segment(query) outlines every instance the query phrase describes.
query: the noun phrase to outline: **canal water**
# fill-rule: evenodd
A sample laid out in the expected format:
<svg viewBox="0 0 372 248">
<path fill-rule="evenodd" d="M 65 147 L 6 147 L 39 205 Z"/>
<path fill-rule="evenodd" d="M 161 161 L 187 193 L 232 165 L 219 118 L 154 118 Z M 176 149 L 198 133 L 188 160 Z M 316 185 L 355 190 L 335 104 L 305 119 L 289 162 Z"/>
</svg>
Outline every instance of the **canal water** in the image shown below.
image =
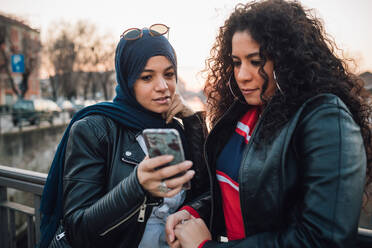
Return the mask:
<svg viewBox="0 0 372 248">
<path fill-rule="evenodd" d="M 35 171 L 44 173 L 48 173 L 55 152 L 66 127 L 66 124 L 56 125 L 51 126 L 47 124 L 48 125 L 34 126 L 28 126 L 11 132 L 1 133 L 0 136 L 0 164 L 6 166 Z M 34 202 L 33 194 L 8 188 L 7 192 L 8 200 L 32 207 Z M 26 216 L 21 214 L 16 213 L 15 217 L 15 221 L 17 233 L 17 243 L 24 241 L 24 236 L 27 225 L 26 224 Z"/>
</svg>

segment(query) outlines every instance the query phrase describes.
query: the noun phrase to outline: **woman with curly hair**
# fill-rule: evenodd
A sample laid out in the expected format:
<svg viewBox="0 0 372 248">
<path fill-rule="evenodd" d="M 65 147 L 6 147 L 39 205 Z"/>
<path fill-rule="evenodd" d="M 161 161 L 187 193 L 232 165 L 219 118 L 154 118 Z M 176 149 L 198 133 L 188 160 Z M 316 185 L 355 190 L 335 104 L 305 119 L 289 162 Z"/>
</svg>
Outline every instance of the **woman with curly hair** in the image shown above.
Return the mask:
<svg viewBox="0 0 372 248">
<path fill-rule="evenodd" d="M 371 110 L 363 96 L 362 82 L 347 70 L 346 62 L 334 54 L 335 45 L 327 36 L 319 19 L 315 17 L 298 2 L 279 0 L 267 0 L 238 6 L 221 28 L 208 63 L 209 72 L 205 88 L 208 99 L 209 113 L 212 129 L 205 144 L 205 156 L 211 170 L 211 194 L 201 196 L 168 218 L 166 228 L 168 243 L 172 247 L 354 247 L 364 189 L 370 180 L 372 163 L 370 118 Z M 227 236 L 228 243 L 219 242 L 218 236 Z"/>
</svg>

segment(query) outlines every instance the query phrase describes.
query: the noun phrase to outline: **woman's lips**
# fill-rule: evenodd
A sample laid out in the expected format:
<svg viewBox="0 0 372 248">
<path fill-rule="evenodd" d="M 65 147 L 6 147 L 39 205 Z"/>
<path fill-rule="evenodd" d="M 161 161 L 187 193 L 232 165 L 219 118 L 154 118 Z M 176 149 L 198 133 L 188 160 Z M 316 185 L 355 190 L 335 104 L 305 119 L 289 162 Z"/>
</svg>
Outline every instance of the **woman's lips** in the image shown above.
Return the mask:
<svg viewBox="0 0 372 248">
<path fill-rule="evenodd" d="M 254 89 L 241 89 L 242 94 L 244 95 L 248 95 L 258 90 L 258 88 Z"/>
<path fill-rule="evenodd" d="M 169 103 L 171 99 L 170 100 L 170 96 L 164 96 L 166 97 L 161 97 L 153 99 L 153 101 L 154 101 L 159 104 L 167 104 Z"/>
</svg>

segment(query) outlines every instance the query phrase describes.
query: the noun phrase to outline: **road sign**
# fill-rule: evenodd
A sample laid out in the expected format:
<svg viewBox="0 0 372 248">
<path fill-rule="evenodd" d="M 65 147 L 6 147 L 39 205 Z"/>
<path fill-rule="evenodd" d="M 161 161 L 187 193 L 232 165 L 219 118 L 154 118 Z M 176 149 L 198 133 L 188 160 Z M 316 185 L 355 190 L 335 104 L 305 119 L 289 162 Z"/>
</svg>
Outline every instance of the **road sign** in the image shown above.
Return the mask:
<svg viewBox="0 0 372 248">
<path fill-rule="evenodd" d="M 12 71 L 16 73 L 24 73 L 25 69 L 24 59 L 24 55 L 22 54 L 15 54 L 11 56 L 11 61 Z"/>
</svg>

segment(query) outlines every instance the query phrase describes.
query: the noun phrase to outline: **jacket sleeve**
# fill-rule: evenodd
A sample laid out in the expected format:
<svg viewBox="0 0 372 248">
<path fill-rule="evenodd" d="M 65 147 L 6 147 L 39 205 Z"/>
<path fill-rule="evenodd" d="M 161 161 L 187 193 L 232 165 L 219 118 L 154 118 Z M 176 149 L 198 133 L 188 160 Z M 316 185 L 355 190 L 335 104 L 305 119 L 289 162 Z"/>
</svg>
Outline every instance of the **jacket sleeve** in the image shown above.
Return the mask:
<svg viewBox="0 0 372 248">
<path fill-rule="evenodd" d="M 85 118 L 74 123 L 71 129 L 65 155 L 65 162 L 63 183 L 64 185 L 63 197 L 64 203 L 64 217 L 63 221 L 67 234 L 67 238 L 73 247 L 100 247 L 110 235 L 105 235 L 105 232 L 120 223 L 133 213 L 143 202 L 145 198 L 145 194 L 138 181 L 135 170 L 115 187 L 107 193 L 105 179 L 108 172 L 108 160 L 107 148 L 110 144 L 107 137 L 107 131 L 99 130 L 99 125 L 93 125 Z"/>
<path fill-rule="evenodd" d="M 340 104 L 328 104 L 316 109 L 305 116 L 297 127 L 297 131 L 294 140 L 299 157 L 298 165 L 300 172 L 300 187 L 302 198 L 298 200 L 293 208 L 296 214 L 288 220 L 287 227 L 273 232 L 262 232 L 249 236 L 242 240 L 225 243 L 220 243 L 213 241 L 207 241 L 202 248 L 213 247 L 310 247 L 354 247 L 362 201 L 363 189 L 365 184 L 366 156 L 360 129 L 353 120 L 351 115 L 344 105 Z"/>
<path fill-rule="evenodd" d="M 198 112 L 191 116 L 182 119 L 183 124 L 185 129 L 185 135 L 187 138 L 188 149 L 190 154 L 193 165 L 192 169 L 195 170 L 195 175 L 191 182 L 192 185 L 191 190 L 187 196 L 186 202 L 190 200 L 209 190 L 209 176 L 207 166 L 204 159 L 203 153 L 203 149 L 207 131 L 204 112 Z"/>
</svg>

